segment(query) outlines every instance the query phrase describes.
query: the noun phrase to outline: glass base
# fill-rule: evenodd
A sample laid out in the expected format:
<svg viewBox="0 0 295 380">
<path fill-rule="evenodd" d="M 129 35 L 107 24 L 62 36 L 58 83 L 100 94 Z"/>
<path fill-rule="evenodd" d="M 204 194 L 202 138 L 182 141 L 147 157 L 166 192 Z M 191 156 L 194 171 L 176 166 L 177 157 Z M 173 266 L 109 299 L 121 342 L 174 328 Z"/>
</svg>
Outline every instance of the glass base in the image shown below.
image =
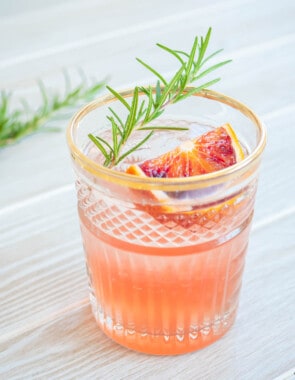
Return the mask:
<svg viewBox="0 0 295 380">
<path fill-rule="evenodd" d="M 202 326 L 191 326 L 187 332 L 180 328 L 177 329 L 176 334 L 171 335 L 161 334 L 150 334 L 143 332 L 138 332 L 130 326 L 126 327 L 119 323 L 115 323 L 111 317 L 105 315 L 98 305 L 92 293 L 90 297 L 93 314 L 99 326 L 105 334 L 117 343 L 127 348 L 147 354 L 160 355 L 175 355 L 187 353 L 201 349 L 213 343 L 222 337 L 231 327 L 235 321 L 238 304 L 229 312 L 221 316 L 217 316 L 213 321 L 207 323 Z"/>
</svg>

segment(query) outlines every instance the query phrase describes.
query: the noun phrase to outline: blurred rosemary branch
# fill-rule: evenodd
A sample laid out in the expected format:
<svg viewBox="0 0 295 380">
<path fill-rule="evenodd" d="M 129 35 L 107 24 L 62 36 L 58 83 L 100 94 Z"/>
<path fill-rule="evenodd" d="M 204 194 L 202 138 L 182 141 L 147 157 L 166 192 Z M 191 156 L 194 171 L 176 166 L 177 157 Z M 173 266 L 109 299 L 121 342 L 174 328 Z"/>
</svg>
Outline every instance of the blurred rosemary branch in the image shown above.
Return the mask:
<svg viewBox="0 0 295 380">
<path fill-rule="evenodd" d="M 40 130 L 53 131 L 57 128 L 43 128 L 44 124 L 55 116 L 61 111 L 78 105 L 85 101 L 86 102 L 94 98 L 98 92 L 102 90 L 105 85 L 105 81 L 95 83 L 88 86 L 85 76 L 81 73 L 81 80 L 79 85 L 72 87 L 68 73 L 64 71 L 65 90 L 64 94 L 56 93 L 50 93 L 46 88 L 43 82 L 39 80 L 38 82 L 41 98 L 41 104 L 37 110 L 33 110 L 24 99 L 19 99 L 22 105 L 17 108 L 12 108 L 12 94 L 2 91 L 0 95 L 0 148 L 14 143 L 26 136 Z"/>
</svg>

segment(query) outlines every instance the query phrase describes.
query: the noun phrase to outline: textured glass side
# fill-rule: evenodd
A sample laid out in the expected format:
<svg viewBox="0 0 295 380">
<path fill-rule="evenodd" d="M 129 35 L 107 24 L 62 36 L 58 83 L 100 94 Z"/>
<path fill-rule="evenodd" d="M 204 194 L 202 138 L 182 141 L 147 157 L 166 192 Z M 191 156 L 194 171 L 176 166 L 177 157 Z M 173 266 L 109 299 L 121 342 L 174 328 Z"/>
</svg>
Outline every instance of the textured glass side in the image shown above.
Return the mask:
<svg viewBox="0 0 295 380">
<path fill-rule="evenodd" d="M 244 192 L 242 197 L 235 197 L 235 201 L 218 208 L 218 215 L 212 215 L 212 210 L 195 218 L 194 223 L 187 226 L 172 221 L 158 220 L 142 210 L 138 210 L 132 202 L 121 201 L 96 190 L 79 180 L 77 184 L 80 220 L 90 282 L 91 303 L 96 320 L 105 333 L 118 342 L 131 348 L 157 354 L 178 353 L 190 351 L 200 348 L 216 340 L 226 332 L 233 322 L 237 308 L 250 224 L 252 217 L 256 180 Z"/>
</svg>

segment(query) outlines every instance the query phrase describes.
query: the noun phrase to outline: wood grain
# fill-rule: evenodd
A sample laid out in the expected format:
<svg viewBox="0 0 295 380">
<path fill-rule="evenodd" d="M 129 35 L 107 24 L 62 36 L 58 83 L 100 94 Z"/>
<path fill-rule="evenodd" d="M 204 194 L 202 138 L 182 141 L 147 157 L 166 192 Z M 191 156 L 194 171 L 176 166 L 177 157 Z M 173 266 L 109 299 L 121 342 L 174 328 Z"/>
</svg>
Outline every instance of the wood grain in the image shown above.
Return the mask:
<svg viewBox="0 0 295 380">
<path fill-rule="evenodd" d="M 293 349 L 295 336 L 295 330 L 290 329 L 290 323 L 294 322 L 295 308 L 292 291 L 295 285 L 293 273 L 287 269 L 293 264 L 294 240 L 292 234 L 292 216 L 257 231 L 253 231 L 246 267 L 239 314 L 236 322 L 230 333 L 213 345 L 196 353 L 175 357 L 157 357 L 138 354 L 121 347 L 111 341 L 97 328 L 90 311 L 88 301 L 82 298 L 78 301 L 72 303 L 64 294 L 65 308 L 59 307 L 59 313 L 48 315 L 44 320 L 36 313 L 35 323 L 29 322 L 33 329 L 21 329 L 15 333 L 14 328 L 10 328 L 11 334 L 1 334 L 0 343 L 3 349 L 1 375 L 5 378 L 20 378 L 25 371 L 28 377 L 55 378 L 70 378 L 74 373 L 77 378 L 114 378 L 127 379 L 154 378 L 185 379 L 189 378 L 208 379 L 251 379 L 255 378 L 264 379 L 273 378 L 292 366 L 295 358 Z M 63 294 L 65 284 L 70 289 L 73 282 L 66 277 L 64 283 L 58 283 L 53 287 L 49 284 L 44 293 L 44 300 L 50 299 L 49 292 L 53 295 L 52 299 Z M 277 230 L 276 239 L 270 241 L 267 236 Z M 30 302 L 32 315 L 36 308 L 34 296 L 34 303 Z M 72 261 L 68 261 L 68 268 L 75 266 Z M 46 278 L 47 273 L 40 273 L 40 277 Z M 82 279 L 79 283 L 80 287 L 84 287 Z M 280 358 L 273 365 L 274 358 Z M 36 287 L 41 283 L 36 279 Z M 24 327 L 29 326 L 24 319 Z M 55 276 L 58 280 L 58 269 Z"/>
<path fill-rule="evenodd" d="M 223 0 L 143 1 L 121 0 L 51 1 L 20 1 L 0 4 L 0 34 L 6 37 L 0 40 L 0 89 L 15 90 L 15 98 L 23 96 L 36 107 L 41 100 L 34 81 L 40 76 L 51 89 L 63 90 L 61 68 L 69 68 L 74 81 L 78 80 L 75 67 L 82 67 L 88 75 L 101 79 L 110 74 L 112 86 L 123 87 L 150 80 L 149 74 L 135 62 L 134 57 L 139 56 L 152 63 L 169 76 L 174 68 L 174 60 L 167 62 L 164 54 L 153 46 L 158 41 L 171 46 L 188 47 L 194 35 L 205 32 L 210 24 L 213 28 L 212 49 L 224 46 L 223 57 L 235 59 L 233 63 L 222 70 L 222 81 L 216 88 L 247 103 L 263 118 L 268 130 L 268 144 L 263 157 L 256 207 L 237 321 L 228 334 L 213 345 L 195 353 L 174 357 L 149 356 L 130 351 L 112 342 L 96 326 L 89 307 L 86 276 L 76 208 L 74 181 L 64 134 L 67 120 L 60 120 L 61 133 L 35 134 L 14 146 L 0 150 L 0 379 L 132 379 L 269 380 L 289 371 L 295 366 L 295 271 L 295 240 L 294 236 L 295 214 L 294 190 L 295 186 L 294 164 L 295 118 L 295 29 L 294 25 L 295 3 L 290 0 L 277 2 L 246 0 Z"/>
</svg>

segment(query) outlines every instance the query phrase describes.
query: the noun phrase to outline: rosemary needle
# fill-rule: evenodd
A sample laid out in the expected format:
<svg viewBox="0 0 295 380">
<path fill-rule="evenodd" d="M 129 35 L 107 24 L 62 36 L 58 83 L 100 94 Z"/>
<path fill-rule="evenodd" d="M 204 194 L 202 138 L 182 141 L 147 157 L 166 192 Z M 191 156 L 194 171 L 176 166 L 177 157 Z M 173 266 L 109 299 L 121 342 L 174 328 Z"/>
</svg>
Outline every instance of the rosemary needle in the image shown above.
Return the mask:
<svg viewBox="0 0 295 380">
<path fill-rule="evenodd" d="M 103 89 L 105 82 L 98 82 L 91 85 L 87 85 L 83 75 L 80 84 L 72 88 L 67 72 L 64 73 L 65 81 L 65 94 L 57 94 L 59 93 L 50 94 L 47 90 L 42 81 L 38 82 L 40 92 L 42 99 L 41 106 L 35 111 L 31 110 L 25 100 L 21 99 L 22 107 L 13 110 L 11 106 L 11 94 L 2 91 L 0 95 L 0 148 L 14 143 L 26 136 L 42 129 L 43 125 L 62 110 L 79 105 L 83 101 L 88 101 L 94 98 L 97 93 Z M 54 128 L 47 128 L 46 131 L 54 131 Z"/>
<path fill-rule="evenodd" d="M 199 80 L 224 65 L 230 62 L 230 60 L 220 62 L 206 68 L 203 68 L 205 64 L 223 50 L 218 50 L 206 56 L 208 46 L 211 34 L 211 28 L 209 28 L 205 37 L 195 37 L 193 44 L 189 52 L 185 52 L 180 50 L 174 50 L 161 44 L 157 44 L 158 47 L 176 58 L 180 66 L 179 68 L 170 80 L 165 79 L 158 71 L 137 57 L 137 61 L 153 74 L 157 80 L 155 90 L 150 86 L 146 87 L 134 87 L 133 95 L 129 104 L 117 91 L 110 87 L 106 87 L 114 96 L 127 110 L 126 120 L 122 120 L 112 108 L 108 108 L 112 114 L 106 117 L 111 123 L 111 141 L 107 141 L 98 136 L 89 133 L 89 137 L 105 157 L 104 166 L 111 168 L 119 163 L 127 156 L 135 151 L 145 143 L 153 134 L 155 130 L 182 130 L 186 128 L 173 127 L 149 126 L 150 122 L 158 118 L 169 104 L 176 103 L 185 99 L 218 82 L 221 78 L 216 78 L 212 80 L 199 84 L 188 92 L 185 92 L 186 87 Z M 138 130 L 149 131 L 148 135 L 144 135 L 143 139 L 133 147 L 126 152 L 122 153 L 123 147 L 134 131 Z M 145 94 L 144 99 L 138 97 L 140 93 Z"/>
</svg>

